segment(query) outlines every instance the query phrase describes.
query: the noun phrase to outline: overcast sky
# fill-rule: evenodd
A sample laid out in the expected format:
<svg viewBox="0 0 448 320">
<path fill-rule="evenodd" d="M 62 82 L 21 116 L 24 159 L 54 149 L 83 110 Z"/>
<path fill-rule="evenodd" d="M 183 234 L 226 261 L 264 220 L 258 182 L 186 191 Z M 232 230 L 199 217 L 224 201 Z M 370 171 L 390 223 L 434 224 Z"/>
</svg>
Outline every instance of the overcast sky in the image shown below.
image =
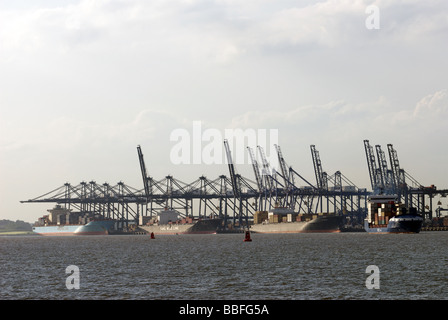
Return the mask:
<svg viewBox="0 0 448 320">
<path fill-rule="evenodd" d="M 448 188 L 448 152 L 446 142 L 448 134 L 448 2 L 444 0 L 414 1 L 320 1 L 186 0 L 182 1 L 112 0 L 88 1 L 60 0 L 0 1 L 0 219 L 34 221 L 52 205 L 22 204 L 18 201 L 37 197 L 68 182 L 74 185 L 84 181 L 115 184 L 120 181 L 136 188 L 143 188 L 136 147 L 141 144 L 150 176 L 160 179 L 169 174 L 185 182 L 191 182 L 203 174 L 212 179 L 228 172 L 226 164 L 174 164 L 169 155 L 176 144 L 169 136 L 180 128 L 193 134 L 193 122 L 200 121 L 202 130 L 211 129 L 224 134 L 226 129 L 277 130 L 279 143 L 287 163 L 309 180 L 315 183 L 310 145 L 315 144 L 320 153 L 323 169 L 330 175 L 339 170 L 359 187 L 371 189 L 363 142 L 367 138 L 372 145 L 380 144 L 386 152 L 388 142 L 397 150 L 401 166 L 422 184 Z M 374 4 L 379 10 L 379 29 L 368 29 L 365 22 L 372 14 L 365 9 Z M 237 171 L 253 180 L 251 165 L 240 164 Z"/>
</svg>

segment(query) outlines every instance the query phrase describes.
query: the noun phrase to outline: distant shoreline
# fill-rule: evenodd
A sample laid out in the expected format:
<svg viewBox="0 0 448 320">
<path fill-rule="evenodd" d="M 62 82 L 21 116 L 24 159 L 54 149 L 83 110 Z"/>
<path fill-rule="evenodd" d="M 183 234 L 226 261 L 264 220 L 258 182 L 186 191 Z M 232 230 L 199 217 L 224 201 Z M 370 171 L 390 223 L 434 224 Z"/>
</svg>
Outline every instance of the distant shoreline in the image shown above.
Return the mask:
<svg viewBox="0 0 448 320">
<path fill-rule="evenodd" d="M 13 236 L 28 235 L 32 236 L 37 235 L 32 231 L 6 231 L 4 232 L 0 232 L 0 236 Z"/>
</svg>

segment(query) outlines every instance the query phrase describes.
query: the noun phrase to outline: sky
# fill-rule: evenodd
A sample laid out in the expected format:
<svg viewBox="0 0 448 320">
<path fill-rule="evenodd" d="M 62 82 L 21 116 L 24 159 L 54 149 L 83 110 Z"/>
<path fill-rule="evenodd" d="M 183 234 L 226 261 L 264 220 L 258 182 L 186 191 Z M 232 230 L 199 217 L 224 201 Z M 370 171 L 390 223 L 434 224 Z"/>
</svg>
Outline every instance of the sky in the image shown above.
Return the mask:
<svg viewBox="0 0 448 320">
<path fill-rule="evenodd" d="M 401 167 L 422 184 L 448 188 L 448 152 L 446 146 L 448 110 L 448 2 L 441 0 L 372 1 L 212 0 L 80 0 L 27 0 L 8 1 L 0 0 L 0 219 L 36 221 L 52 204 L 23 204 L 19 201 L 35 198 L 68 182 L 77 186 L 81 181 L 115 184 L 121 181 L 137 189 L 143 188 L 136 146 L 141 145 L 149 175 L 158 180 L 169 174 L 188 184 L 205 174 L 210 180 L 229 172 L 225 161 L 207 161 L 210 147 L 221 145 L 226 132 L 241 130 L 258 134 L 257 138 L 267 140 L 265 150 L 271 160 L 275 156 L 270 139 L 279 145 L 287 163 L 308 180 L 315 182 L 310 146 L 314 144 L 319 152 L 323 168 L 330 176 L 338 169 L 358 187 L 371 189 L 363 141 L 367 138 L 373 146 L 380 144 L 387 155 L 387 144 L 391 143 L 397 151 Z M 238 173 L 255 180 L 247 153 L 245 161 L 235 164 Z M 181 163 L 172 157 L 179 146 L 190 150 L 191 162 Z M 199 151 L 199 162 L 192 161 Z"/>
</svg>

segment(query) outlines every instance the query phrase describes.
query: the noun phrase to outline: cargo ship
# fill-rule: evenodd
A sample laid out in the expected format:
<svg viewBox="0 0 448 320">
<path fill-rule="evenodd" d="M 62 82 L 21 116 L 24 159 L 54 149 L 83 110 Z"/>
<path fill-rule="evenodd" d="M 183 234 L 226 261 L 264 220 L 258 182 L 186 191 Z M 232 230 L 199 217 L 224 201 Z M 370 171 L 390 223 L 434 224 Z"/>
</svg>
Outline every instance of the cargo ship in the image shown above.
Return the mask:
<svg viewBox="0 0 448 320">
<path fill-rule="evenodd" d="M 298 214 L 289 208 L 281 208 L 277 207 L 270 211 L 257 211 L 254 215 L 254 224 L 250 226 L 250 231 L 256 233 L 329 233 L 340 232 L 340 227 L 343 222 L 343 217 L 333 214 Z"/>
<path fill-rule="evenodd" d="M 369 198 L 367 218 L 364 221 L 364 227 L 367 232 L 372 233 L 419 233 L 421 229 L 424 220 L 422 216 L 418 215 L 415 208 L 407 208 L 397 201 L 397 195 L 376 195 Z"/>
<path fill-rule="evenodd" d="M 139 228 L 148 233 L 167 235 L 184 234 L 216 234 L 221 227 L 222 219 L 218 218 L 191 218 L 193 217 L 180 218 L 177 211 L 169 209 L 165 209 L 165 210 L 158 212 L 155 217 L 140 216 Z"/>
<path fill-rule="evenodd" d="M 64 208 L 57 204 L 53 209 L 46 210 L 50 213 L 38 219 L 38 220 L 32 227 L 33 232 L 40 235 L 49 236 L 66 236 L 89 235 L 106 235 L 114 230 L 115 222 L 114 220 L 103 219 L 99 217 L 88 217 L 84 214 L 71 212 L 71 210 Z"/>
</svg>

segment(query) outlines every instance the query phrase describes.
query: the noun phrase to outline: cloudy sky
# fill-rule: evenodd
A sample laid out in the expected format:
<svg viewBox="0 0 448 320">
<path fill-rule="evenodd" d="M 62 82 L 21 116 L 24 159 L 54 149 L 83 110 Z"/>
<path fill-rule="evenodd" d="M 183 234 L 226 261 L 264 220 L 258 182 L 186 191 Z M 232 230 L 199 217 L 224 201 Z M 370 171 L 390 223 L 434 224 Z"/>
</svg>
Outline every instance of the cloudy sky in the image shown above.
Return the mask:
<svg viewBox="0 0 448 320">
<path fill-rule="evenodd" d="M 289 165 L 314 183 L 314 174 L 310 147 L 313 143 L 319 151 L 324 170 L 331 174 L 339 170 L 359 187 L 370 187 L 363 140 L 368 139 L 372 145 L 392 143 L 397 151 L 401 166 L 422 184 L 448 188 L 448 153 L 446 144 L 448 113 L 448 2 L 442 0 L 370 1 L 215 0 L 97 0 L 30 0 L 0 1 L 0 219 L 34 221 L 52 205 L 22 204 L 18 201 L 37 197 L 68 182 L 75 185 L 83 181 L 114 184 L 121 181 L 136 188 L 143 188 L 136 147 L 141 144 L 150 176 L 160 179 L 169 174 L 185 182 L 191 182 L 203 174 L 212 179 L 228 172 L 225 164 L 175 164 L 171 156 L 177 142 L 169 139 L 175 131 L 191 132 L 192 151 L 194 123 L 200 122 L 202 132 L 210 129 L 223 135 L 226 130 L 278 130 L 278 142 Z M 371 5 L 378 7 L 379 29 L 366 28 L 366 21 L 378 17 L 366 9 Z M 237 165 L 237 171 L 253 180 L 250 164 Z M 200 141 L 202 150 L 207 142 Z"/>
</svg>

